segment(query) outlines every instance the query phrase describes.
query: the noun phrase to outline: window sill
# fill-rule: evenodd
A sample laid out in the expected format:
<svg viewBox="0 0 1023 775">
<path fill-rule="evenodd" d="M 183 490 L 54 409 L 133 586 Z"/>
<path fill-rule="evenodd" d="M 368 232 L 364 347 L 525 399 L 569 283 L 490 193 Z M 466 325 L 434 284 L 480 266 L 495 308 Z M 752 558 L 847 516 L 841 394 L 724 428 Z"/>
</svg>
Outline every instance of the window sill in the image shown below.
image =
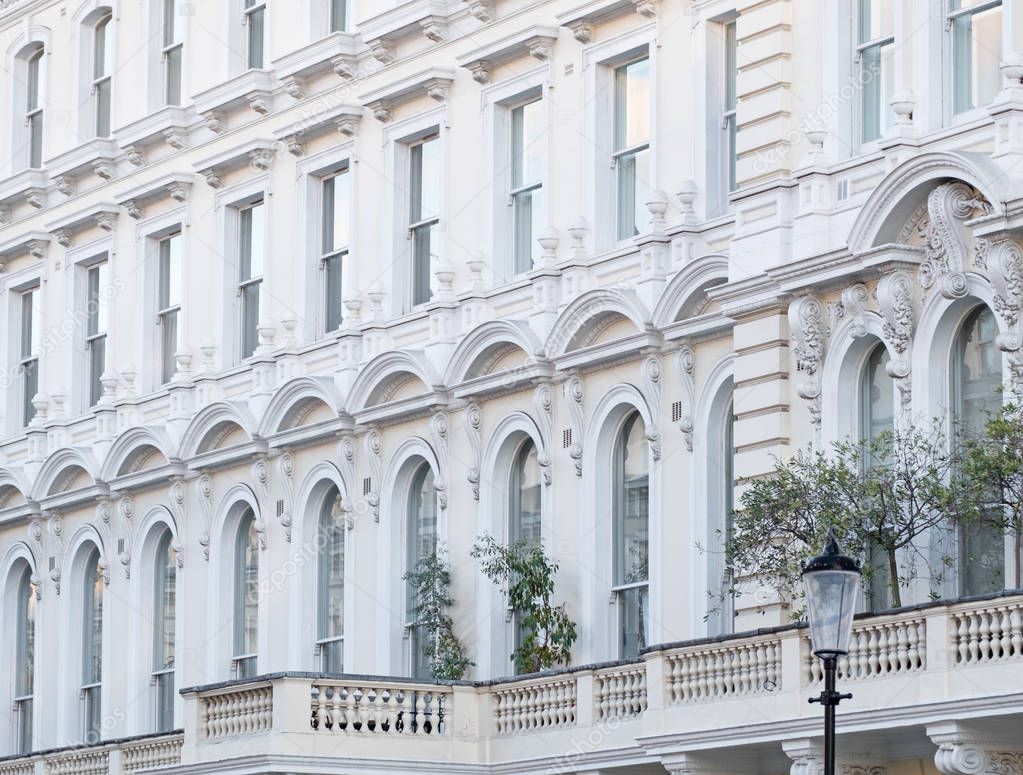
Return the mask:
<svg viewBox="0 0 1023 775">
<path fill-rule="evenodd" d="M 45 162 L 50 177 L 58 191 L 68 197 L 72 196 L 77 192 L 80 182 L 94 175 L 104 182 L 116 176 L 116 162 L 121 152 L 112 138 L 95 138 Z"/>
<path fill-rule="evenodd" d="M 192 96 L 196 112 L 203 117 L 207 128 L 218 134 L 226 130 L 225 121 L 226 115 L 247 107 L 260 116 L 269 114 L 273 108 L 272 98 L 275 85 L 275 77 L 272 70 L 264 69 L 250 69 L 226 81 Z"/>
<path fill-rule="evenodd" d="M 143 153 L 146 148 L 164 142 L 176 151 L 188 146 L 188 128 L 194 120 L 194 113 L 191 108 L 178 106 L 166 106 L 136 121 L 119 128 L 115 133 L 120 147 L 127 156 L 128 160 L 136 166 L 141 166 L 146 162 Z"/>
<path fill-rule="evenodd" d="M 304 97 L 304 86 L 300 81 L 331 70 L 344 80 L 353 80 L 357 74 L 356 57 L 359 39 L 357 34 L 343 32 L 334 32 L 273 61 L 274 70 L 291 95 L 297 99 Z"/>
<path fill-rule="evenodd" d="M 46 192 L 50 184 L 46 169 L 26 169 L 0 182 L 0 205 L 7 207 L 24 202 L 36 209 L 43 209 L 46 205 Z M 0 219 L 0 225 L 5 225 L 4 220 Z"/>
</svg>

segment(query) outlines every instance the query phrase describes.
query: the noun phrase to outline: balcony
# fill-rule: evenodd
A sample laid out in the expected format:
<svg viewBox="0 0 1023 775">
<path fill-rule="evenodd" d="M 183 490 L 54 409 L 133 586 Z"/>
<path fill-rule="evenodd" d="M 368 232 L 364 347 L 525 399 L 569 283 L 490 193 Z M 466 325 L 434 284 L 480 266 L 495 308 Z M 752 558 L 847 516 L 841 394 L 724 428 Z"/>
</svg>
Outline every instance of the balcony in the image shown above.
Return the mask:
<svg viewBox="0 0 1023 775">
<path fill-rule="evenodd" d="M 82 746 L 36 753 L 25 757 L 0 759 L 0 775 L 131 775 L 135 772 L 179 764 L 183 738 L 181 731 L 171 733 L 112 741 L 107 741 L 100 745 Z"/>
<path fill-rule="evenodd" d="M 671 770 L 698 758 L 712 772 L 786 772 L 799 751 L 821 735 L 820 710 L 806 700 L 820 690 L 821 675 L 804 627 L 791 626 L 717 639 L 655 647 L 633 662 L 605 664 L 490 682 L 418 682 L 391 678 L 282 673 L 251 680 L 186 690 L 186 742 L 182 761 L 195 765 L 242 757 L 251 763 L 340 756 L 348 760 L 384 759 L 415 761 L 420 772 L 444 765 L 508 765 L 515 761 L 555 771 L 660 764 Z M 920 606 L 857 620 L 852 649 L 839 665 L 841 686 L 855 695 L 839 712 L 840 755 L 883 766 L 892 759 L 928 758 L 968 743 L 971 729 L 996 752 L 1023 750 L 1023 734 L 1005 743 L 1006 729 L 1023 729 L 1023 595 Z"/>
</svg>

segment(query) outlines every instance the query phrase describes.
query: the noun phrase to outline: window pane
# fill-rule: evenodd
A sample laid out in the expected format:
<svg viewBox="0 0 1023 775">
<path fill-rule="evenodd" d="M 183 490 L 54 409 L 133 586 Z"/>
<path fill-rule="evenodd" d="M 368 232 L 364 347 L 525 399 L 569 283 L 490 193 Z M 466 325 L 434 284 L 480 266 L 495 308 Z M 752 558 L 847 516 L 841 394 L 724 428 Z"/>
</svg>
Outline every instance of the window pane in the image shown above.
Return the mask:
<svg viewBox="0 0 1023 775">
<path fill-rule="evenodd" d="M 894 114 L 890 103 L 894 88 L 894 43 L 869 47 L 861 52 L 862 114 L 862 141 L 867 142 L 880 138 L 893 122 Z"/>
<path fill-rule="evenodd" d="M 514 197 L 514 226 L 514 270 L 517 274 L 530 271 L 533 267 L 534 258 L 539 255 L 539 246 L 533 234 L 539 234 L 540 227 L 538 223 L 540 210 L 535 200 L 539 198 L 540 189 L 533 189 L 517 193 Z"/>
<path fill-rule="evenodd" d="M 433 473 L 429 465 L 423 463 L 413 478 L 410 490 L 406 555 L 406 568 L 411 571 L 416 570 L 421 560 L 428 558 L 436 551 L 436 531 L 437 507 Z M 412 620 L 414 604 L 412 584 L 406 586 L 406 618 L 412 625 L 410 632 L 410 644 L 412 659 L 411 669 L 413 677 L 429 677 L 432 671 L 424 649 L 427 643 L 425 628 Z"/>
<path fill-rule="evenodd" d="M 43 122 L 43 114 L 40 110 L 29 118 L 29 129 L 30 141 L 29 166 L 32 168 L 41 168 L 42 164 Z"/>
<path fill-rule="evenodd" d="M 322 252 L 327 255 L 348 246 L 350 238 L 350 209 L 351 205 L 350 176 L 346 171 L 323 180 L 322 190 L 322 217 L 323 229 Z"/>
<path fill-rule="evenodd" d="M 435 137 L 414 146 L 410 149 L 410 211 L 412 223 L 439 216 L 442 176 L 439 142 Z"/>
<path fill-rule="evenodd" d="M 18 617 L 17 621 L 18 635 L 16 656 L 17 660 L 17 668 L 15 680 L 15 696 L 20 697 L 32 695 L 34 688 L 35 597 L 31 584 L 31 573 L 26 569 L 19 583 L 17 609 Z"/>
<path fill-rule="evenodd" d="M 22 398 L 23 398 L 22 409 L 23 425 L 27 426 L 35 414 L 35 408 L 32 402 L 33 397 L 38 393 L 38 360 L 35 359 L 24 362 L 23 367 L 23 389 Z"/>
<path fill-rule="evenodd" d="M 105 348 L 106 336 L 93 337 L 88 343 L 90 370 L 90 406 L 97 405 L 102 395 L 102 385 L 101 378 L 105 368 Z"/>
<path fill-rule="evenodd" d="M 240 211 L 240 280 L 246 280 L 261 277 L 264 269 L 265 253 L 265 214 L 262 201 Z"/>
<path fill-rule="evenodd" d="M 181 233 L 176 233 L 161 240 L 159 244 L 159 298 L 158 303 L 161 310 L 181 305 L 182 296 Z"/>
<path fill-rule="evenodd" d="M 725 37 L 725 111 L 735 110 L 737 102 L 736 96 L 737 72 L 737 50 L 736 27 L 735 21 L 725 25 L 724 29 Z"/>
<path fill-rule="evenodd" d="M 342 322 L 342 274 L 344 254 L 338 254 L 327 259 L 324 264 L 325 294 L 325 330 L 329 332 L 338 329 Z"/>
<path fill-rule="evenodd" d="M 96 120 L 96 137 L 108 137 L 110 133 L 111 109 L 111 81 L 108 77 L 107 79 L 96 83 L 94 86 L 95 90 Z"/>
<path fill-rule="evenodd" d="M 346 16 L 347 12 L 345 0 L 331 0 L 330 5 L 330 32 L 345 31 L 346 27 Z"/>
<path fill-rule="evenodd" d="M 162 732 L 171 731 L 174 727 L 174 713 L 175 681 L 173 672 L 167 672 L 156 675 L 157 689 L 157 731 Z"/>
<path fill-rule="evenodd" d="M 650 82 L 649 59 L 644 59 L 615 69 L 614 146 L 615 151 L 649 142 L 650 130 Z"/>
<path fill-rule="evenodd" d="M 649 226 L 649 212 L 645 206 L 649 193 L 649 150 L 645 149 L 632 154 L 623 155 L 618 158 L 618 239 L 626 239 L 646 231 Z"/>
<path fill-rule="evenodd" d="M 250 509 L 240 523 L 236 540 L 235 571 L 235 654 L 240 657 L 254 655 L 257 649 L 258 621 L 258 606 L 259 544 L 255 524 L 254 514 Z"/>
<path fill-rule="evenodd" d="M 543 174 L 542 166 L 543 140 L 546 129 L 542 110 L 543 104 L 539 99 L 516 108 L 512 112 L 512 187 L 516 188 L 542 180 Z"/>
<path fill-rule="evenodd" d="M 17 723 L 18 727 L 17 734 L 17 742 L 18 748 L 17 753 L 24 754 L 33 750 L 33 740 L 32 735 L 34 703 L 32 699 L 25 699 L 17 702 Z"/>
<path fill-rule="evenodd" d="M 1000 83 L 1001 38 L 1002 15 L 1001 6 L 973 14 L 965 14 L 953 19 L 953 47 L 952 70 L 954 82 L 953 87 L 953 104 L 956 113 L 989 104 L 997 93 Z"/>
<path fill-rule="evenodd" d="M 175 658 L 176 573 L 176 558 L 171 546 L 171 536 L 168 531 L 161 540 L 156 553 L 154 596 L 155 611 L 154 620 L 154 671 L 161 671 L 173 667 Z"/>
<path fill-rule="evenodd" d="M 413 233 L 412 297 L 412 304 L 420 304 L 428 302 L 432 296 L 430 289 L 432 234 L 434 228 L 433 224 L 416 228 Z"/>
<path fill-rule="evenodd" d="M 894 0 L 859 0 L 858 31 L 858 42 L 863 43 L 891 36 L 894 30 Z"/>
<path fill-rule="evenodd" d="M 251 12 L 247 15 L 248 21 L 248 67 L 253 68 L 262 68 L 264 63 L 265 9 L 260 8 Z"/>
<path fill-rule="evenodd" d="M 111 290 L 109 278 L 109 264 L 105 261 L 89 268 L 87 276 L 87 313 L 88 323 L 87 332 L 90 336 L 105 332 L 107 328 L 109 297 Z"/>
<path fill-rule="evenodd" d="M 642 583 L 648 579 L 648 477 L 647 444 L 645 437 L 645 425 L 637 413 L 625 425 L 619 438 L 616 452 L 615 469 L 614 525 L 615 529 L 615 585 Z"/>
<path fill-rule="evenodd" d="M 864 369 L 862 387 L 862 426 L 861 433 L 867 443 L 874 441 L 884 432 L 892 432 L 894 427 L 894 388 L 893 381 L 886 371 L 889 355 L 886 347 L 882 344 L 878 344 L 871 353 Z"/>
<path fill-rule="evenodd" d="M 344 633 L 344 544 L 346 527 L 342 507 L 342 500 L 338 489 L 332 487 L 321 508 L 320 518 L 319 581 L 318 600 L 319 606 L 318 639 L 340 638 Z"/>
<path fill-rule="evenodd" d="M 94 549 L 86 564 L 86 570 L 83 587 L 84 598 L 83 613 L 83 685 L 99 683 L 102 679 L 102 632 L 103 610 L 103 577 L 99 567 L 99 551 Z"/>
<path fill-rule="evenodd" d="M 179 312 L 175 310 L 163 314 L 160 319 L 161 329 L 161 378 L 163 383 L 171 382 L 176 371 L 176 362 L 175 357 L 179 344 L 178 320 Z"/>
<path fill-rule="evenodd" d="M 241 295 L 242 309 L 242 330 L 241 334 L 242 358 L 248 358 L 253 354 L 258 344 L 258 332 L 261 282 L 253 282 L 242 287 Z"/>
<path fill-rule="evenodd" d="M 183 46 L 179 45 L 167 50 L 165 54 L 166 60 L 166 104 L 171 105 L 180 105 L 182 101 L 181 93 L 182 89 L 182 68 Z"/>
<path fill-rule="evenodd" d="M 20 354 L 22 359 L 32 357 L 35 342 L 34 337 L 34 322 L 33 305 L 35 293 L 30 290 L 22 294 L 21 323 L 21 350 Z"/>
<path fill-rule="evenodd" d="M 512 542 L 523 541 L 532 546 L 539 546 L 541 539 L 541 500 L 540 471 L 536 446 L 532 441 L 526 441 L 517 454 L 511 473 L 509 510 L 510 514 L 509 537 Z"/>
<path fill-rule="evenodd" d="M 112 17 L 107 16 L 96 25 L 94 37 L 93 80 L 100 79 L 111 75 L 112 36 L 113 26 L 110 22 Z"/>
<path fill-rule="evenodd" d="M 41 106 L 41 101 L 40 97 L 41 93 L 43 64 L 43 51 L 41 48 L 38 53 L 32 55 L 28 62 L 27 71 L 27 98 L 26 111 L 31 112 L 37 109 Z"/>
<path fill-rule="evenodd" d="M 177 19 L 177 4 L 176 0 L 164 0 L 163 5 L 163 21 L 164 25 L 163 32 L 163 42 L 165 47 L 178 41 L 176 25 Z"/>
<path fill-rule="evenodd" d="M 644 586 L 623 590 L 618 594 L 620 631 L 620 649 L 619 656 L 624 659 L 637 657 L 642 649 L 646 647 L 648 639 L 648 625 L 649 593 L 648 587 Z"/>
</svg>

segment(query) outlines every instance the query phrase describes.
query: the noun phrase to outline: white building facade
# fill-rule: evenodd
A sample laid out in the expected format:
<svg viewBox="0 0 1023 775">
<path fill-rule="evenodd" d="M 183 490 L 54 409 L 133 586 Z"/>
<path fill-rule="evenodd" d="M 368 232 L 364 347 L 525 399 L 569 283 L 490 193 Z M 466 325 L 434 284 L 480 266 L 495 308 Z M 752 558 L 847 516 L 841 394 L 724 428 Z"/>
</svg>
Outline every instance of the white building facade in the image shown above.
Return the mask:
<svg viewBox="0 0 1023 775">
<path fill-rule="evenodd" d="M 0 331 L 0 607 L 0 775 L 87 773 L 543 772 L 812 775 L 820 769 L 819 669 L 778 594 L 764 587 L 722 606 L 722 537 L 741 486 L 793 451 L 932 417 L 979 417 L 1023 388 L 1023 0 L 413 0 L 394 5 L 318 0 L 0 0 Z M 840 680 L 856 695 L 838 711 L 842 775 L 1023 773 L 1023 561 L 1010 538 L 953 534 L 954 571 L 907 589 L 908 608 L 862 616 Z M 469 553 L 481 534 L 541 541 L 559 566 L 556 595 L 579 626 L 571 667 L 538 676 L 512 676 L 515 617 Z M 461 683 L 428 680 L 403 575 L 436 546 L 451 562 L 454 628 L 474 663 Z"/>
</svg>

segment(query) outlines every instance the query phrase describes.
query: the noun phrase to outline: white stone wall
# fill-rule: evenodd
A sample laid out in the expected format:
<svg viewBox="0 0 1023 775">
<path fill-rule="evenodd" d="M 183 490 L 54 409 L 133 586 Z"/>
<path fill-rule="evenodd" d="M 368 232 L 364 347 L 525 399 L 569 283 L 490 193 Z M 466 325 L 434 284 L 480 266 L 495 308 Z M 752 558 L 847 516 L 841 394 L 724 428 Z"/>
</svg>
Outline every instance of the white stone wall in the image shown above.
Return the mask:
<svg viewBox="0 0 1023 775">
<path fill-rule="evenodd" d="M 858 338 L 844 328 L 855 318 L 895 352 L 902 341 L 887 328 L 906 302 L 914 320 L 902 383 L 907 417 L 941 411 L 950 336 L 971 305 L 1012 297 L 1014 262 L 978 264 L 972 247 L 1011 237 L 1018 213 L 1021 112 L 1018 88 L 1006 88 L 993 105 L 956 122 L 940 118 L 941 20 L 926 1 L 906 3 L 904 29 L 925 28 L 900 48 L 900 87 L 916 95 L 912 120 L 869 148 L 850 148 L 848 99 L 825 111 L 844 82 L 842 13 L 813 2 L 419 2 L 354 9 L 354 32 L 325 35 L 324 2 L 268 0 L 267 69 L 244 72 L 240 0 L 199 0 L 184 5 L 184 108 L 158 110 L 159 13 L 146 2 L 112 1 L 115 47 L 113 137 L 97 143 L 81 131 L 89 100 L 82 50 L 99 3 L 20 1 L 0 9 L 1 80 L 0 181 L 0 331 L 5 384 L 0 445 L 0 584 L 9 591 L 12 567 L 27 560 L 38 582 L 36 748 L 62 746 L 79 739 L 80 547 L 95 541 L 106 565 L 103 709 L 110 739 L 152 731 L 153 688 L 149 682 L 153 529 L 169 524 L 179 548 L 177 687 L 230 679 L 232 520 L 237 503 L 251 503 L 261 523 L 258 671 L 315 670 L 315 493 L 326 479 L 340 485 L 352 518 L 346 546 L 346 671 L 402 675 L 403 464 L 417 454 L 434 465 L 444 501 L 439 529 L 452 561 L 456 628 L 477 663 L 471 677 L 490 678 L 509 672 L 504 602 L 467 556 L 477 533 L 503 530 L 508 438 L 529 435 L 551 462 L 542 500 L 544 541 L 559 565 L 558 594 L 580 625 L 575 664 L 617 658 L 610 592 L 610 437 L 625 408 L 640 410 L 651 438 L 651 643 L 703 637 L 725 483 L 721 473 L 723 412 L 734 386 L 735 474 L 739 479 L 766 474 L 776 455 L 853 432 L 855 402 L 843 397 L 842 365 Z M 653 63 L 651 231 L 620 244 L 610 235 L 609 62 L 646 47 Z M 531 273 L 509 276 L 495 113 L 506 98 L 539 87 L 547 115 L 543 255 Z M 401 299 L 408 268 L 401 140 L 438 125 L 444 156 L 443 205 L 431 303 L 409 311 Z M 354 234 L 344 280 L 347 319 L 340 332 L 322 333 L 312 175 L 347 158 L 355 181 Z M 986 206 L 953 224 L 967 292 L 952 297 L 919 286 L 915 266 L 926 256 L 911 226 L 925 224 L 927 191 L 954 178 L 970 185 Z M 239 360 L 231 206 L 259 191 L 267 202 L 269 248 L 258 352 Z M 160 386 L 151 237 L 177 223 L 184 233 L 185 287 L 176 378 Z M 103 400 L 89 410 L 84 369 L 81 262 L 107 251 L 114 279 Z M 738 181 L 729 205 L 709 200 L 720 152 L 716 137 L 721 24 L 739 15 Z M 25 172 L 19 162 L 17 55 L 36 40 L 46 49 L 44 169 Z M 41 290 L 42 338 L 37 416 L 21 429 L 16 293 L 35 283 Z M 814 362 L 822 420 L 818 428 L 798 390 L 808 378 L 790 357 L 789 302 L 812 293 L 827 310 L 816 323 L 825 345 Z M 782 622 L 783 609 L 762 589 L 740 603 L 739 628 Z M 1004 6 L 1004 61 L 1023 51 L 1023 26 L 1015 0 Z M 807 115 L 827 131 L 820 149 L 806 140 Z M 885 285 L 898 269 L 913 282 L 906 295 Z M 1005 379 L 1011 386 L 1017 354 L 1006 339 Z M 859 307 L 841 291 L 861 283 L 868 293 Z M 11 735 L 0 723 L 0 752 Z M 6 631 L 0 654 L 14 653 Z M 1001 317 L 1007 336 L 1019 324 Z"/>
</svg>

